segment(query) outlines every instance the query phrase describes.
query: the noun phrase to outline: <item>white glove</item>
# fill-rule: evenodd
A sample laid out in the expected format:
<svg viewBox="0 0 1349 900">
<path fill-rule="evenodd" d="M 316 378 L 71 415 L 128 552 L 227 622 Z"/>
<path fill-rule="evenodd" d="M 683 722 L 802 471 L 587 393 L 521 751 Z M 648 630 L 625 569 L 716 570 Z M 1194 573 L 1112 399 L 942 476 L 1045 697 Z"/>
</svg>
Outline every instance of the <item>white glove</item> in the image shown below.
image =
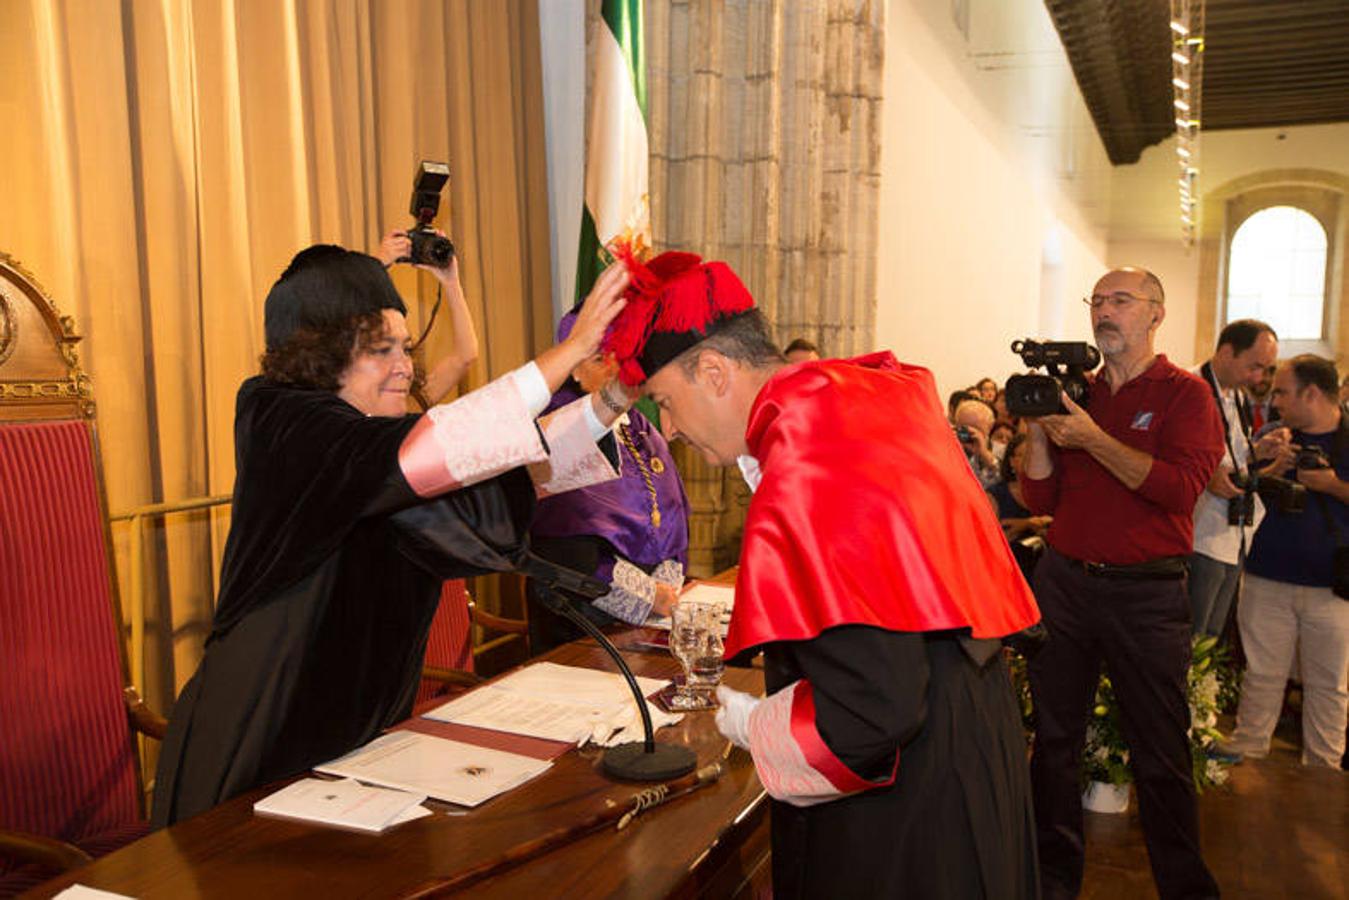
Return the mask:
<svg viewBox="0 0 1349 900">
<path fill-rule="evenodd" d="M 715 717 L 715 722 L 720 732 L 735 745 L 746 750 L 750 750 L 749 725 L 750 716 L 761 700 L 747 693 L 735 690 L 724 685 L 717 687 L 716 696 L 720 704 Z"/>
</svg>

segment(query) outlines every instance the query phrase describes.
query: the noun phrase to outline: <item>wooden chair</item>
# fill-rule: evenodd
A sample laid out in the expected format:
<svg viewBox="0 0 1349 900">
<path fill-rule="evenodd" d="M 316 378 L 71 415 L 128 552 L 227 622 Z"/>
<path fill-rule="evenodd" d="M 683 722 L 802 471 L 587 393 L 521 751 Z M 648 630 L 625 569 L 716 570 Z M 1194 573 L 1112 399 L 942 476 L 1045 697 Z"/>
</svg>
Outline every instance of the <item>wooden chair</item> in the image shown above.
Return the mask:
<svg viewBox="0 0 1349 900">
<path fill-rule="evenodd" d="M 73 320 L 61 316 L 36 281 L 9 257 L 0 253 L 0 655 L 5 673 L 0 679 L 0 895 L 8 894 L 126 843 L 147 830 L 135 731 L 162 739 L 166 721 L 150 713 L 129 684 L 113 570 L 94 405 L 90 383 L 79 364 Z"/>
</svg>

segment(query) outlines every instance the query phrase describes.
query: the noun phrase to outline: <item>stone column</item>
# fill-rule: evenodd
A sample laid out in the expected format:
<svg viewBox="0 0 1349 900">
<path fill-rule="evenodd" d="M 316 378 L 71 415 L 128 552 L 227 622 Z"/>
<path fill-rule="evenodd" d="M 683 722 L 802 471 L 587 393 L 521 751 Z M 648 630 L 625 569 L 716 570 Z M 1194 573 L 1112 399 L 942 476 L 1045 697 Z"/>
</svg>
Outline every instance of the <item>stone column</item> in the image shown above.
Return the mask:
<svg viewBox="0 0 1349 900">
<path fill-rule="evenodd" d="M 874 348 L 881 95 L 884 54 L 884 3 L 863 0 L 654 0 L 647 3 L 648 119 L 652 226 L 657 249 L 681 248 L 730 263 L 772 321 L 781 344 L 800 336 L 815 341 L 826 356 L 851 356 Z M 737 470 L 714 470 L 693 453 L 675 450 L 691 504 L 690 572 L 703 576 L 735 562 L 748 494 Z"/>
</svg>

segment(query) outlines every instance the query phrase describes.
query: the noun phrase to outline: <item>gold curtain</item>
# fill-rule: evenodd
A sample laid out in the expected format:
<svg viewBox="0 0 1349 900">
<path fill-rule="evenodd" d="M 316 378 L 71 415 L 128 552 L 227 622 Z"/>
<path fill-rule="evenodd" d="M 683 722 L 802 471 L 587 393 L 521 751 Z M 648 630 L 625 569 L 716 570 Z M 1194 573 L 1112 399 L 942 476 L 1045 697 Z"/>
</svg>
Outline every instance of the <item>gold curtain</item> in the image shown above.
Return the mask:
<svg viewBox="0 0 1349 900">
<path fill-rule="evenodd" d="M 438 222 L 457 242 L 465 291 L 478 327 L 483 353 L 465 381 L 471 387 L 522 363 L 550 340 L 548 226 L 536 0 L 135 0 L 0 0 L 0 110 L 6 123 L 0 143 L 0 245 L 35 273 L 85 337 L 82 356 L 94 382 L 110 510 L 232 491 L 234 391 L 256 368 L 262 345 L 262 299 L 293 253 L 320 240 L 373 251 L 384 231 L 407 225 L 413 168 L 419 159 L 449 160 L 452 173 Z M 147 549 L 151 586 L 147 611 L 147 689 L 153 705 L 166 710 L 197 662 L 211 616 L 215 579 L 228 513 L 176 515 L 155 531 Z M 405 266 L 393 270 L 415 334 L 434 302 L 434 280 Z M 124 525 L 113 530 L 124 597 L 128 537 Z M 450 347 L 444 317 L 427 345 L 431 358 Z"/>
</svg>

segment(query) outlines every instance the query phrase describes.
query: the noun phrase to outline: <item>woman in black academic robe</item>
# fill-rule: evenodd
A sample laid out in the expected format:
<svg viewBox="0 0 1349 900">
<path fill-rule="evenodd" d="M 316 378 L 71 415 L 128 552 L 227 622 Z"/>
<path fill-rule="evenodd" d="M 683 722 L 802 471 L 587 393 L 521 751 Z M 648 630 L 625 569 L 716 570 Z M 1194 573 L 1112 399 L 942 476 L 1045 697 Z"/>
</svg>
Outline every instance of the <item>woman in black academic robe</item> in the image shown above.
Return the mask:
<svg viewBox="0 0 1349 900">
<path fill-rule="evenodd" d="M 159 827 L 190 816 L 254 787 L 302 772 L 364 744 L 410 713 L 429 628 L 444 579 L 512 569 L 527 551 L 526 533 L 536 492 L 550 493 L 617 476 L 604 405 L 588 397 L 540 422 L 534 421 L 574 365 L 595 352 L 627 281 L 620 268 L 598 281 L 570 338 L 515 372 L 422 416 L 404 414 L 412 373 L 404 306 L 380 262 L 363 254 L 321 244 L 299 253 L 269 293 L 266 306 L 267 349 L 262 373 L 241 385 L 236 404 L 236 485 L 216 615 L 201 664 L 178 698 L 160 758 L 151 821 Z M 456 262 L 432 271 L 448 290 L 459 290 Z"/>
</svg>

